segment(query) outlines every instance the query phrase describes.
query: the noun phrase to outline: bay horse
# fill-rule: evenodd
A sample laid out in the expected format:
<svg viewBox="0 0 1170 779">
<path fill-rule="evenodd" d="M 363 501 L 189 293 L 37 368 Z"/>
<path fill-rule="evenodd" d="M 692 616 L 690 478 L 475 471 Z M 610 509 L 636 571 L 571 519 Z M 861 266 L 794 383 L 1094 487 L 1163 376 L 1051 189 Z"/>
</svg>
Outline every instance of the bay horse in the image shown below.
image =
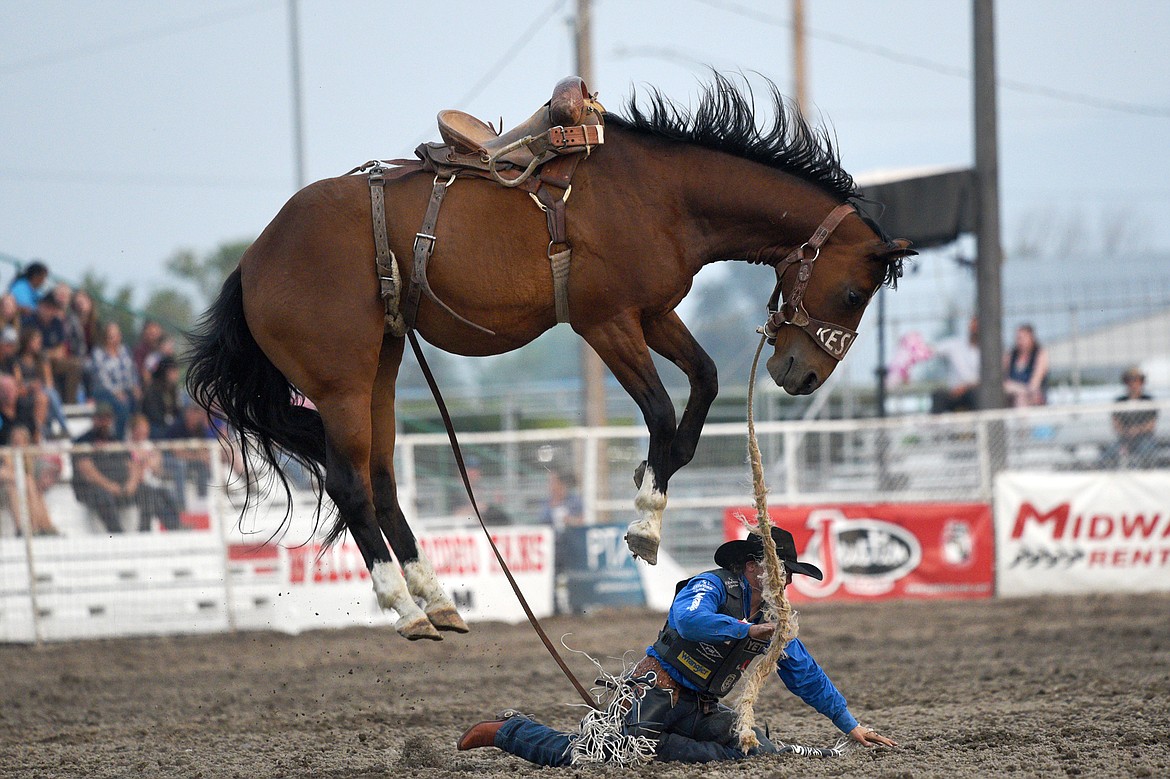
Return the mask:
<svg viewBox="0 0 1170 779">
<path fill-rule="evenodd" d="M 773 118 L 758 128 L 753 93 L 717 73 L 692 111 L 651 90 L 646 108 L 631 96 L 624 116 L 605 113 L 605 140 L 578 166 L 567 211 L 568 240 L 573 252 L 569 281 L 569 324 L 596 352 L 641 410 L 650 435 L 647 458 L 634 477 L 638 486 L 627 541 L 634 555 L 655 563 L 670 476 L 691 460 L 717 387 L 717 368 L 675 312 L 700 268 L 719 260 L 742 260 L 776 267 L 776 297 L 784 301 L 767 325 L 775 346 L 766 366 L 775 383 L 792 395 L 811 393 L 825 381 L 843 355 L 870 299 L 882 284 L 896 282 L 909 243 L 887 238 L 876 223 L 847 205 L 858 194 L 827 131 L 812 129 L 769 81 Z M 365 559 L 380 606 L 397 612 L 396 630 L 407 638 L 442 638 L 437 630 L 468 630 L 418 546 L 398 503 L 394 470 L 395 384 L 406 340 L 387 331 L 374 258 L 370 192 L 366 177 L 349 175 L 316 182 L 295 193 L 246 252 L 195 332 L 187 387 L 196 402 L 226 420 L 241 442 L 248 481 L 250 462 L 272 468 L 289 496 L 281 466 L 290 454 L 320 479 L 338 511 L 327 542 L 349 531 Z M 429 286 L 449 310 L 424 295 L 417 311 L 416 332 L 436 348 L 460 355 L 493 355 L 520 348 L 557 323 L 544 217 L 526 195 L 481 178 L 458 179 L 447 193 L 428 267 Z M 408 259 L 433 187 L 433 175 L 413 172 L 385 185 L 385 218 L 393 256 Z M 675 363 L 689 378 L 690 396 L 680 419 L 657 373 L 650 350 Z M 398 258 L 400 276 L 409 280 L 412 268 Z"/>
</svg>

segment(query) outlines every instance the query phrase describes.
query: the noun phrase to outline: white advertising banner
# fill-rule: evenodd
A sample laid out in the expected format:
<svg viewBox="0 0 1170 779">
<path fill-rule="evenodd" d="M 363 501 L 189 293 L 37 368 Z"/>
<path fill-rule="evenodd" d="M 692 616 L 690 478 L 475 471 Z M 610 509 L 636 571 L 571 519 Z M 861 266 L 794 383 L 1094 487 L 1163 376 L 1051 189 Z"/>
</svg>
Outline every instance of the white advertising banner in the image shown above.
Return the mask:
<svg viewBox="0 0 1170 779">
<path fill-rule="evenodd" d="M 998 593 L 1005 596 L 1102 592 L 1170 591 L 1170 471 L 1116 471 L 1073 473 L 1007 472 L 998 475 L 995 487 L 995 514 Z"/>
<path fill-rule="evenodd" d="M 268 536 L 231 531 L 226 540 L 216 531 L 145 533 L 75 538 L 0 539 L 0 642 L 219 632 L 234 629 L 261 629 L 288 632 L 355 625 L 391 625 L 398 616 L 380 610 L 362 556 L 351 540 L 323 549 L 317 542 L 299 543 L 303 536 L 288 532 L 283 542 L 263 543 Z M 492 621 L 523 622 L 526 618 L 481 529 L 419 533 L 418 544 L 431 561 L 441 583 L 467 622 Z M 552 528 L 519 526 L 494 529 L 493 537 L 535 614 L 541 618 L 553 613 L 554 550 Z"/>
<path fill-rule="evenodd" d="M 392 624 L 396 616 L 379 610 L 367 570 L 356 546 L 347 536 L 345 542 L 323 550 L 319 544 L 258 546 L 237 538 L 229 544 L 230 595 L 238 627 L 297 632 L 301 630 L 352 625 Z M 467 622 L 487 621 L 522 622 L 527 618 L 479 527 L 473 530 L 418 533 L 418 545 L 431 562 L 440 581 Z M 553 536 L 551 528 L 518 526 L 493 529 L 493 539 L 536 616 L 545 617 L 553 612 Z"/>
</svg>

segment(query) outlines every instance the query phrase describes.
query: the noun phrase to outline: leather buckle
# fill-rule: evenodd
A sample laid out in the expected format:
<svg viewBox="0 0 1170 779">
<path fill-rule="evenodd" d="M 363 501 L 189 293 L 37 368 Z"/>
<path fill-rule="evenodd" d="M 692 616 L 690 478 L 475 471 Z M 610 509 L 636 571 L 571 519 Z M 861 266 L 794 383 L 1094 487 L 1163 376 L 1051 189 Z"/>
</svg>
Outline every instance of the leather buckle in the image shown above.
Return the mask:
<svg viewBox="0 0 1170 779">
<path fill-rule="evenodd" d="M 418 250 L 418 245 L 420 240 L 430 240 L 430 246 L 427 250 L 428 254 L 432 252 L 437 241 L 436 236 L 420 232 L 416 233 L 412 248 L 416 253 Z"/>
</svg>

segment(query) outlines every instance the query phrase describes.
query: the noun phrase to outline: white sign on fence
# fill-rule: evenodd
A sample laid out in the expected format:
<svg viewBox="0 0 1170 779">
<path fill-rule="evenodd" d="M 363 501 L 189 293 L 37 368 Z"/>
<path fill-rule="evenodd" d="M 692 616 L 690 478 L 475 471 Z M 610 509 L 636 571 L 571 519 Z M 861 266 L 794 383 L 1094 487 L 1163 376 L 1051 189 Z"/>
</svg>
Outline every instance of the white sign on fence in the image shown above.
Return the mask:
<svg viewBox="0 0 1170 779">
<path fill-rule="evenodd" d="M 237 537 L 229 545 L 233 611 L 239 628 L 273 629 L 288 632 L 351 625 L 393 624 L 393 618 L 378 608 L 368 573 L 358 548 L 349 539 L 324 551 L 316 542 L 297 546 L 271 545 L 260 546 Z M 523 622 L 526 618 L 482 531 L 476 530 L 418 533 L 419 546 L 432 563 L 438 577 L 466 621 Z M 493 538 L 534 613 L 542 618 L 553 612 L 553 537 L 551 527 L 509 527 L 493 529 Z"/>
<path fill-rule="evenodd" d="M 266 545 L 233 531 L 225 546 L 217 531 L 179 533 L 139 533 L 74 538 L 0 539 L 0 641 L 26 641 L 215 632 L 233 629 L 264 629 L 288 632 L 352 625 L 392 624 L 393 618 L 379 609 L 362 557 L 350 540 L 324 550 L 317 544 Z M 486 621 L 522 622 L 526 618 L 483 534 L 479 530 L 420 533 L 418 543 L 432 562 L 440 580 L 467 622 Z M 553 613 L 553 535 L 550 527 L 495 528 L 492 535 L 535 614 L 540 618 Z M 33 567 L 29 569 L 27 551 L 33 551 Z"/>
<path fill-rule="evenodd" d="M 997 477 L 995 492 L 998 592 L 1008 596 L 1061 593 L 1168 591 L 1170 587 L 1170 471 L 1107 471 L 1074 473 L 1003 472 Z"/>
</svg>

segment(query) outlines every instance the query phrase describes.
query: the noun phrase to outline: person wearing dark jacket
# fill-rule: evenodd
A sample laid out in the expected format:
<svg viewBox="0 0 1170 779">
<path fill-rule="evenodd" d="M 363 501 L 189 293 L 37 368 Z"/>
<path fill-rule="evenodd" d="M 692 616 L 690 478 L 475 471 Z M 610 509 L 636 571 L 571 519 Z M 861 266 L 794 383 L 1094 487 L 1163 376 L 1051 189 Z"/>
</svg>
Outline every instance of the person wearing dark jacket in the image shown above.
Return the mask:
<svg viewBox="0 0 1170 779">
<path fill-rule="evenodd" d="M 177 507 L 164 488 L 144 483 L 145 470 L 133 462 L 132 453 L 115 435 L 115 412 L 110 404 L 98 401 L 93 417 L 91 430 L 76 439 L 75 444 L 92 446 L 73 454 L 74 476 L 72 486 L 77 499 L 96 513 L 108 532 L 114 534 L 123 532 L 119 509 L 132 505 L 138 506 L 140 515 L 140 530 L 149 530 L 149 519 L 156 516 L 163 526 L 172 530 L 180 529 L 181 525 Z"/>
</svg>

